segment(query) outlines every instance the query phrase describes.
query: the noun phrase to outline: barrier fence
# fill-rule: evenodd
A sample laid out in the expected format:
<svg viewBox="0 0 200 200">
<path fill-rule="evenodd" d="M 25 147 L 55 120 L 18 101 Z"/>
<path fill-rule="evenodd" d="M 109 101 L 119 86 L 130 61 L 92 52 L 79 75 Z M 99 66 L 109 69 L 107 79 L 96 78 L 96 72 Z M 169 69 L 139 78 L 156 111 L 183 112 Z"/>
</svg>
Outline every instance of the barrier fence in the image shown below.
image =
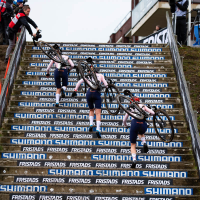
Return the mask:
<svg viewBox="0 0 200 200">
<path fill-rule="evenodd" d="M 0 102 L 0 126 L 1 126 L 5 112 L 6 106 L 8 102 L 12 89 L 14 81 L 14 79 L 17 73 L 19 66 L 21 54 L 25 45 L 26 39 L 26 32 L 24 27 L 23 27 L 20 34 L 19 38 L 17 42 L 11 59 L 9 68 L 7 72 L 7 77 L 6 75 L 4 83 L 1 89 Z"/>
<path fill-rule="evenodd" d="M 199 159 L 200 153 L 200 139 L 197 124 L 197 122 L 195 118 L 193 110 L 189 93 L 188 89 L 183 70 L 183 67 L 179 53 L 177 45 L 177 43 L 174 36 L 170 19 L 169 14 L 170 13 L 166 12 L 167 23 L 168 33 L 168 37 L 169 43 L 172 59 L 174 65 L 177 78 L 179 86 L 180 92 L 183 102 L 184 109 L 187 122 L 190 130 L 194 155 L 195 158 L 198 166 L 198 170 L 199 176 L 200 178 L 200 157 Z"/>
</svg>

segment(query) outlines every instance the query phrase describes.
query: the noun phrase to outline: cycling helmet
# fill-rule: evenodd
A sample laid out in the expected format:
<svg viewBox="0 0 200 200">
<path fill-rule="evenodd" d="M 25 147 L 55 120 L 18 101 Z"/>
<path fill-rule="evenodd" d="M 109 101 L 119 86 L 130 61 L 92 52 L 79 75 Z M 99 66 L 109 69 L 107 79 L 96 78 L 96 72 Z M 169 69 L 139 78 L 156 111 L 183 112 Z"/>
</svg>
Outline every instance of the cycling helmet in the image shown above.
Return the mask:
<svg viewBox="0 0 200 200">
<path fill-rule="evenodd" d="M 132 97 L 131 100 L 133 101 L 140 102 L 140 98 L 138 97 Z M 130 103 L 132 103 L 131 101 Z"/>
<path fill-rule="evenodd" d="M 56 44 L 54 44 L 53 47 L 55 50 L 59 50 L 60 49 L 58 45 Z"/>
<path fill-rule="evenodd" d="M 62 50 L 60 49 L 59 45 L 55 44 L 54 43 L 53 48 L 58 51 L 62 54 Z"/>
</svg>

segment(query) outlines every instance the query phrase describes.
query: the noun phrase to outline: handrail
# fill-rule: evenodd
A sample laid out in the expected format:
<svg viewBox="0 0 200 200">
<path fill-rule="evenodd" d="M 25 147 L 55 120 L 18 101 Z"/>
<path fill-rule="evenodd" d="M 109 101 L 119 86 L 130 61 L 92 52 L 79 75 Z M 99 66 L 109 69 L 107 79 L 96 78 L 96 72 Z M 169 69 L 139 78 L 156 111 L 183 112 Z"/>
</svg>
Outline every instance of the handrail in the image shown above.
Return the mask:
<svg viewBox="0 0 200 200">
<path fill-rule="evenodd" d="M 11 59 L 9 68 L 4 82 L 0 96 L 0 126 L 1 126 L 5 112 L 7 102 L 8 104 L 9 97 L 11 93 L 14 81 L 14 79 L 16 76 L 19 66 L 19 65 L 21 54 L 25 45 L 26 39 L 26 34 L 25 27 L 23 27 L 20 34 L 19 38 L 15 46 L 15 48 Z"/>
<path fill-rule="evenodd" d="M 131 11 L 128 12 L 128 13 L 118 25 L 114 30 L 115 33 L 120 29 L 131 16 Z"/>
<path fill-rule="evenodd" d="M 168 37 L 171 54 L 177 78 L 181 96 L 183 101 L 183 103 L 186 119 L 187 122 L 190 130 L 192 141 L 192 145 L 194 153 L 195 158 L 198 166 L 199 178 L 200 176 L 200 139 L 197 124 L 197 122 L 195 118 L 193 110 L 189 93 L 188 89 L 183 70 L 183 67 L 179 53 L 176 40 L 175 39 L 170 19 L 169 14 L 170 13 L 166 12 L 167 25 L 168 31 Z"/>
</svg>

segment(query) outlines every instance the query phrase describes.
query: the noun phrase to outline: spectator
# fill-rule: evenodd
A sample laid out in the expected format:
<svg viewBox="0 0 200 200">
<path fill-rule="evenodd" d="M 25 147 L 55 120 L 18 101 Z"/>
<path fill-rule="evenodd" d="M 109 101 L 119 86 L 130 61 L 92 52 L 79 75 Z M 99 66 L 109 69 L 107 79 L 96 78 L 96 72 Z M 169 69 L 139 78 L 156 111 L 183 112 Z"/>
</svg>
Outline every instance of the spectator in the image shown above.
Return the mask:
<svg viewBox="0 0 200 200">
<path fill-rule="evenodd" d="M 29 23 L 38 31 L 39 29 L 33 20 L 28 17 L 30 12 L 30 7 L 26 5 L 25 5 L 13 19 L 10 23 L 7 29 L 7 32 L 9 40 L 9 46 L 8 46 L 4 62 L 7 63 L 8 61 L 8 59 L 13 47 L 14 47 L 16 40 L 16 33 L 20 30 L 21 24 L 22 26 L 23 24 L 28 31 L 31 36 L 36 37 L 36 32 L 34 35 L 30 27 Z"/>
<path fill-rule="evenodd" d="M 11 21 L 11 17 L 13 17 L 13 10 L 12 3 L 13 5 L 13 0 L 1 0 L 0 5 L 0 44 L 2 45 L 4 41 L 7 46 L 9 43 L 8 38 L 6 34 L 6 30 L 8 26 Z"/>
<path fill-rule="evenodd" d="M 179 43 L 185 45 L 187 31 L 186 26 L 186 16 L 188 5 L 188 0 L 179 0 L 179 2 L 176 2 L 176 6 L 175 11 L 176 9 L 175 13 L 177 18 L 176 28 L 176 32 L 177 38 Z"/>
<path fill-rule="evenodd" d="M 153 33 L 155 33 L 160 30 L 162 29 L 159 24 L 158 26 L 157 24 L 156 28 Z"/>
<path fill-rule="evenodd" d="M 17 0 L 17 2 L 14 1 L 13 6 L 14 14 L 18 14 L 19 10 L 23 8 L 23 0 Z"/>
</svg>

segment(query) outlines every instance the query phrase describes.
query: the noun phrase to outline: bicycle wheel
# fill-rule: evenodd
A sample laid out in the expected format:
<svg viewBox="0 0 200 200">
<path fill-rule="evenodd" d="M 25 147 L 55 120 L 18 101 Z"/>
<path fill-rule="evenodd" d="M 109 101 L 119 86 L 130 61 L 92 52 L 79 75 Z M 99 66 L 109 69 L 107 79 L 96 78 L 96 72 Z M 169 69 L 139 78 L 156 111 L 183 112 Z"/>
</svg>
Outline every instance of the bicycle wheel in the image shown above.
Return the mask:
<svg viewBox="0 0 200 200">
<path fill-rule="evenodd" d="M 119 91 L 115 85 L 111 84 L 109 84 L 104 93 L 104 99 L 106 108 L 109 114 L 113 115 L 117 115 L 119 113 L 120 107 L 120 106 L 116 99 L 116 96 L 120 94 Z"/>
<path fill-rule="evenodd" d="M 98 89 L 98 80 L 95 73 L 92 71 L 91 71 L 90 67 L 86 64 L 85 63 L 83 67 L 81 64 L 81 60 L 78 64 L 78 69 L 81 75 L 81 76 L 85 82 L 90 88 L 96 90 L 94 89 Z"/>
<path fill-rule="evenodd" d="M 168 114 L 164 111 L 159 109 L 155 111 L 155 115 L 153 117 L 153 125 L 156 133 L 160 139 L 166 143 L 168 143 L 172 141 L 174 137 L 174 129 L 173 124 Z"/>
<path fill-rule="evenodd" d="M 52 60 L 56 62 L 61 63 L 62 59 L 62 57 L 52 46 L 47 43 L 43 41 L 39 41 L 38 43 L 40 48 L 45 55 L 46 55 Z"/>
<path fill-rule="evenodd" d="M 131 100 L 131 98 L 121 95 L 117 95 L 116 99 L 122 109 L 133 118 L 141 120 L 144 119 L 144 112 L 136 103 Z"/>
</svg>

